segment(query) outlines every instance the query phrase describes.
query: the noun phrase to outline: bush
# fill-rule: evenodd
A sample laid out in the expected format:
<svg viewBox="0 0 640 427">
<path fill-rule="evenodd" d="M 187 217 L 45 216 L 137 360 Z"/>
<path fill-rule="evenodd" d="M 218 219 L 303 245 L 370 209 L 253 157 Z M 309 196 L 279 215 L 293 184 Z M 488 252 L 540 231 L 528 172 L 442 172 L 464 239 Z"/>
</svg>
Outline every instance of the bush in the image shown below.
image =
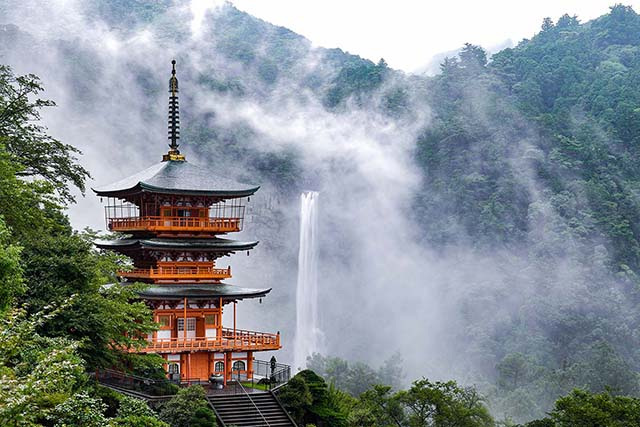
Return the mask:
<svg viewBox="0 0 640 427">
<path fill-rule="evenodd" d="M 206 427 L 216 427 L 215 416 L 210 408 L 205 396 L 205 392 L 203 387 L 197 385 L 182 389 L 170 400 L 161 407 L 160 412 L 160 419 L 168 423 L 173 427 L 189 427 L 193 426 Z"/>
</svg>

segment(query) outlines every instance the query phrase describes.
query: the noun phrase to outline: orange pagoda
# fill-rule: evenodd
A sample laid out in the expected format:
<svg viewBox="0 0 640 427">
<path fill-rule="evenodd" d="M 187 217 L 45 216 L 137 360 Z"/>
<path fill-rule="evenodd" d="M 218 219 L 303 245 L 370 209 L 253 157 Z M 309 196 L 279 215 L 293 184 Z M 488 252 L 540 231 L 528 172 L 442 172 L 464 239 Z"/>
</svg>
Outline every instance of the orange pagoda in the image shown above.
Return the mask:
<svg viewBox="0 0 640 427">
<path fill-rule="evenodd" d="M 105 209 L 107 228 L 112 231 L 123 233 L 122 238 L 97 243 L 98 248 L 114 250 L 133 259 L 133 269 L 119 272 L 124 284 L 143 281 L 150 285 L 139 294 L 153 309 L 154 320 L 160 325 L 158 330 L 148 337 L 148 346 L 134 352 L 160 354 L 166 361 L 167 374 L 170 379 L 183 382 L 206 381 L 213 375 L 222 377 L 224 381 L 241 376 L 250 380 L 254 374 L 254 352 L 281 349 L 280 335 L 236 329 L 236 304 L 242 299 L 264 297 L 271 289 L 246 289 L 222 282 L 232 277 L 231 267 L 217 265 L 218 259 L 241 251 L 249 251 L 257 245 L 258 241 L 240 241 L 219 237 L 243 229 L 245 201 L 258 190 L 258 186 L 244 185 L 213 174 L 214 167 L 200 167 L 188 162 L 178 149 L 179 129 L 178 84 L 173 60 L 173 69 L 169 84 L 169 150 L 160 163 L 130 177 L 94 190 L 97 195 L 108 200 Z M 233 308 L 233 327 L 223 327 L 222 316 L 225 305 Z"/>
</svg>

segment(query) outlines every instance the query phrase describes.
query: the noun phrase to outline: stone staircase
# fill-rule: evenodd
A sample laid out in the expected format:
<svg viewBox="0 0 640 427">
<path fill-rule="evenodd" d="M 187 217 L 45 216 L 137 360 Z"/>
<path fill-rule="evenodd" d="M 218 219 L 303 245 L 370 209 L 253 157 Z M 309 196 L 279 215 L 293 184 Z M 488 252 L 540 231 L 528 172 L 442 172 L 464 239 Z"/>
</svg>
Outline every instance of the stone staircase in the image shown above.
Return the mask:
<svg viewBox="0 0 640 427">
<path fill-rule="evenodd" d="M 297 427 L 275 396 L 270 392 L 264 392 L 256 393 L 225 395 L 211 395 L 207 398 L 214 409 L 218 418 L 219 423 L 224 427 L 238 426 L 255 427 Z"/>
</svg>

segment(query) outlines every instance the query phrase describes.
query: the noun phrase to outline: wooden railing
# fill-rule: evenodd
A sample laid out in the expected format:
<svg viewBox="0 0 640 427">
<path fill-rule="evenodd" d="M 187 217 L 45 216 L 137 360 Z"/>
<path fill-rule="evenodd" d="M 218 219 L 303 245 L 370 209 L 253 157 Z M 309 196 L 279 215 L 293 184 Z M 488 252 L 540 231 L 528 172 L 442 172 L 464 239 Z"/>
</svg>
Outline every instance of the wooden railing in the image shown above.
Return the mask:
<svg viewBox="0 0 640 427">
<path fill-rule="evenodd" d="M 231 267 L 225 268 L 201 267 L 194 266 L 190 267 L 162 267 L 146 269 L 136 269 L 129 271 L 122 271 L 118 272 L 119 276 L 130 278 L 144 278 L 160 280 L 177 280 L 184 279 L 207 280 L 217 280 L 226 279 L 231 277 Z"/>
<path fill-rule="evenodd" d="M 146 216 L 142 217 L 108 218 L 108 226 L 110 231 L 185 231 L 216 232 L 223 233 L 240 231 L 242 224 L 242 218 L 212 218 L 190 217 L 174 217 L 152 216 Z"/>
<path fill-rule="evenodd" d="M 273 334 L 250 331 L 229 329 L 223 328 L 221 337 L 211 338 L 212 337 L 176 338 L 172 338 L 149 340 L 147 346 L 140 349 L 129 348 L 129 352 L 157 353 L 180 351 L 203 350 L 222 350 L 243 351 L 266 350 L 276 350 L 281 348 L 279 334 Z"/>
</svg>

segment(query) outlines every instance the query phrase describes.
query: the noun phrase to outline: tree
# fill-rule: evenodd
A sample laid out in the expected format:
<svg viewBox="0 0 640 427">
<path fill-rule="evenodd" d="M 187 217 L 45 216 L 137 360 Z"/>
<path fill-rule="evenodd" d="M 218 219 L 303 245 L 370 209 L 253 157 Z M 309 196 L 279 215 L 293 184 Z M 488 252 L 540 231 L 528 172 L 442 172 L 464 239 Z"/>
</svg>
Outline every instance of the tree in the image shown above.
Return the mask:
<svg viewBox="0 0 640 427">
<path fill-rule="evenodd" d="M 404 425 L 405 417 L 402 406 L 399 400 L 392 395 L 390 386 L 376 385 L 370 389 L 361 394 L 358 399 L 358 404 L 355 409 L 350 412 L 349 421 L 356 421 L 354 425 L 366 425 L 362 422 L 363 414 L 370 420 L 372 426 L 382 426 L 386 427 L 390 426 L 397 427 Z M 360 412 L 358 419 L 352 419 Z"/>
<path fill-rule="evenodd" d="M 548 417 L 526 423 L 524 427 L 572 427 L 576 426 L 587 427 L 640 427 L 640 399 L 626 396 L 614 396 L 608 391 L 596 394 L 584 390 L 576 389 L 567 395 L 558 399 Z"/>
<path fill-rule="evenodd" d="M 208 404 L 204 389 L 200 386 L 190 386 L 190 387 L 182 389 L 170 400 L 161 406 L 159 418 L 173 427 L 189 427 L 197 425 L 200 427 L 216 427 L 215 417 Z"/>
<path fill-rule="evenodd" d="M 493 426 L 493 420 L 483 403 L 484 399 L 472 388 L 463 388 L 458 386 L 455 381 L 433 383 L 426 379 L 422 379 L 414 382 L 409 390 L 398 392 L 397 397 L 398 401 L 406 408 L 408 422 L 411 427 L 424 427 L 435 426 L 448 427 L 459 426 L 470 427 Z"/>
<path fill-rule="evenodd" d="M 55 106 L 53 101 L 36 98 L 43 89 L 37 76 L 30 74 L 22 76 L 15 76 L 9 67 L 0 65 L 0 142 L 5 146 L 13 161 L 23 167 L 18 173 L 19 177 L 41 178 L 52 184 L 58 194 L 66 201 L 73 201 L 70 186 L 75 186 L 83 192 L 85 188 L 84 181 L 90 176 L 87 170 L 78 164 L 75 157 L 81 151 L 70 145 L 64 144 L 46 133 L 46 128 L 39 124 L 41 108 Z"/>
<path fill-rule="evenodd" d="M 38 237 L 33 236 L 24 239 L 23 260 L 27 289 L 21 299 L 33 313 L 46 306 L 58 304 L 74 295 L 72 304 L 39 327 L 43 335 L 69 338 L 80 343 L 79 349 L 89 369 L 120 366 L 126 356 L 122 352 L 122 348 L 137 347 L 145 344 L 146 336 L 157 327 L 152 318 L 150 309 L 142 302 L 137 300 L 137 292 L 142 286 L 112 286 L 108 282 L 116 282 L 115 272 L 119 267 L 120 257 L 110 254 L 102 254 L 93 248 L 94 232 L 76 233 L 65 227 L 60 231 Z"/>
<path fill-rule="evenodd" d="M 295 420 L 297 424 L 302 425 L 306 413 L 313 403 L 313 398 L 305 381 L 300 376 L 296 375 L 283 387 L 278 391 L 278 396 L 283 405 L 291 416 Z"/>
<path fill-rule="evenodd" d="M 79 426 L 94 427 L 107 427 L 107 420 L 103 414 L 107 406 L 99 399 L 89 396 L 86 391 L 81 391 L 63 402 L 55 406 L 52 412 L 47 418 L 54 423 L 55 427 Z"/>
<path fill-rule="evenodd" d="M 119 407 L 117 411 L 117 416 L 109 421 L 109 427 L 143 427 L 147 426 L 154 427 L 169 427 L 169 424 L 159 420 L 156 414 L 144 401 L 126 396 L 121 396 L 119 402 Z"/>
<path fill-rule="evenodd" d="M 640 426 L 640 399 L 626 396 L 613 396 L 607 391 L 597 394 L 592 394 L 586 391 L 576 389 L 568 395 L 557 400 L 554 408 L 549 417 L 560 427 L 578 426 L 591 427 L 597 427 Z"/>
<path fill-rule="evenodd" d="M 0 388 L 0 418 L 10 425 L 31 425 L 50 420 L 65 419 L 73 412 L 72 408 L 84 399 L 85 394 L 77 395 L 86 381 L 83 363 L 77 352 L 77 344 L 67 339 L 43 337 L 37 333 L 38 326 L 45 322 L 62 308 L 56 310 L 36 313 L 28 317 L 25 311 L 16 309 L 9 311 L 0 321 L 0 380 L 3 384 Z M 92 420 L 96 414 L 92 411 L 85 415 Z"/>
<path fill-rule="evenodd" d="M 307 369 L 295 375 L 281 390 L 279 395 L 286 409 L 295 415 L 294 419 L 301 425 L 312 424 L 319 426 L 346 426 L 347 422 L 346 408 L 341 404 L 346 396 L 334 387 L 328 386 L 324 379 L 311 370 Z"/>
<path fill-rule="evenodd" d="M 499 375 L 498 384 L 502 387 L 512 390 L 517 388 L 528 380 L 529 370 L 529 362 L 523 354 L 519 353 L 514 353 L 506 356 L 503 359 L 496 367 Z"/>
<path fill-rule="evenodd" d="M 459 55 L 460 59 L 460 65 L 464 68 L 474 70 L 478 70 L 484 68 L 487 64 L 487 58 L 486 51 L 482 47 L 468 43 L 466 42 Z"/>
<path fill-rule="evenodd" d="M 109 427 L 170 427 L 170 425 L 154 417 L 144 416 L 131 415 L 123 418 L 119 417 L 114 419 L 109 420 Z"/>
<path fill-rule="evenodd" d="M 23 293 L 25 289 L 23 275 L 23 270 L 20 261 L 21 247 L 11 243 L 11 235 L 1 215 L 0 217 L 0 284 L 0 317 L 14 301 L 15 297 Z"/>
</svg>

